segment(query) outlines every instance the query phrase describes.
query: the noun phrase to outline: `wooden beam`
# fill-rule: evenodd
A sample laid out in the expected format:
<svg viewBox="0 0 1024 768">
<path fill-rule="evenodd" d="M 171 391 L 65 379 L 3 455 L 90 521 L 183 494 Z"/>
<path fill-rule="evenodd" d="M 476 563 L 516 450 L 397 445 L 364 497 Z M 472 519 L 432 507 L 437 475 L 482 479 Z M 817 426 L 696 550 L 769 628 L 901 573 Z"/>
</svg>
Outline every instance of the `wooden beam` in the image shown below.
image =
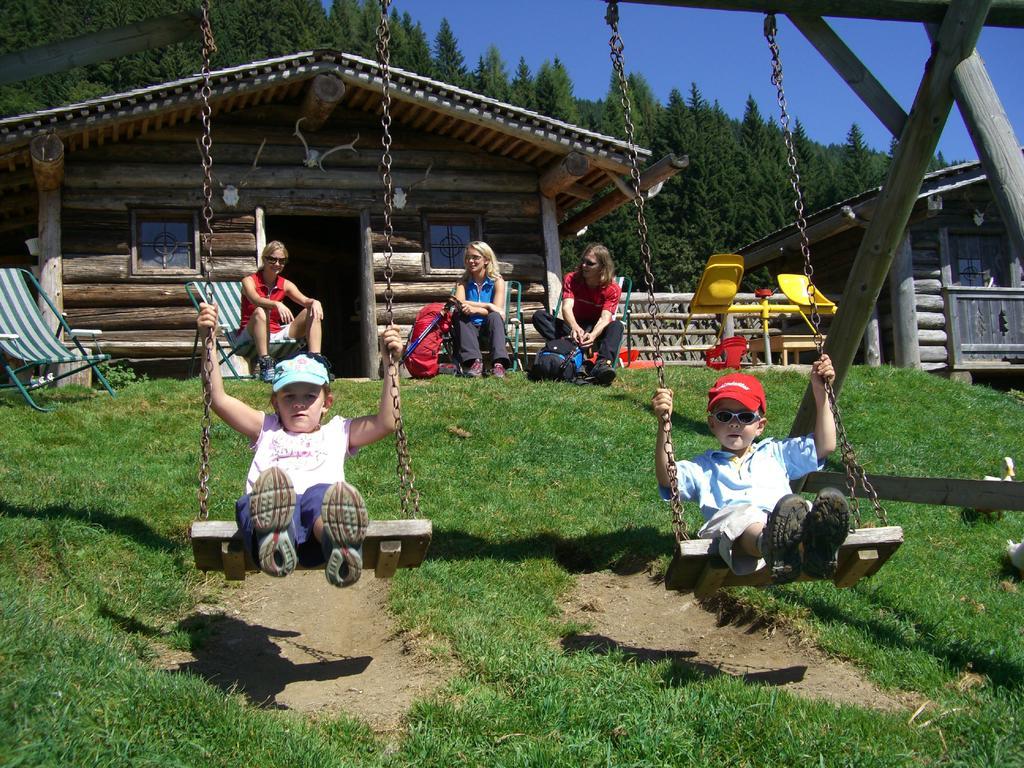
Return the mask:
<svg viewBox="0 0 1024 768">
<path fill-rule="evenodd" d="M 631 200 L 632 192 L 627 193 L 617 188 L 593 203 L 585 209 L 558 226 L 559 235 L 563 237 L 575 237 L 578 231 L 601 218 Z M 669 154 L 642 172 L 640 179 L 640 191 L 646 192 L 672 177 L 689 165 L 688 156 L 680 156 Z"/>
<path fill-rule="evenodd" d="M 555 202 L 552 198 L 541 195 L 540 199 L 543 247 L 544 248 L 545 278 L 547 290 L 546 305 L 549 309 L 553 309 L 561 293 L 562 281 L 562 272 L 560 246 L 559 229 L 557 222 L 557 210 Z"/>
<path fill-rule="evenodd" d="M 312 79 L 306 89 L 302 104 L 300 108 L 300 114 L 305 120 L 302 127 L 310 131 L 315 131 L 322 127 L 339 103 L 344 95 L 346 88 L 345 83 L 338 77 L 328 74 L 319 74 Z"/>
<path fill-rule="evenodd" d="M 37 188 L 40 192 L 56 190 L 61 187 L 64 176 L 64 145 L 60 138 L 54 133 L 49 133 L 36 136 L 30 141 L 30 157 Z"/>
<path fill-rule="evenodd" d="M 99 31 L 64 41 L 47 44 L 22 51 L 0 56 L 0 84 L 17 82 L 168 45 L 198 35 L 200 28 L 200 15 L 198 11 L 189 11 L 141 21 L 121 27 Z"/>
<path fill-rule="evenodd" d="M 827 23 L 819 17 L 802 16 L 790 14 L 788 18 L 825 59 L 888 130 L 893 136 L 900 137 L 907 118 L 906 114 L 896 101 Z"/>
<path fill-rule="evenodd" d="M 831 325 L 824 349 L 832 359 L 836 372 L 834 387 L 837 397 L 853 361 L 868 322 L 907 226 L 925 174 L 952 106 L 953 99 L 950 83 L 954 68 L 973 51 L 992 0 L 953 0 L 939 33 L 903 133 L 896 148 L 888 176 L 878 197 L 875 216 L 869 223 L 859 247 L 844 290 L 842 304 Z M 815 414 L 814 398 L 809 384 L 790 433 L 796 435 L 808 434 L 813 429 Z"/>
<path fill-rule="evenodd" d="M 540 177 L 539 186 L 541 194 L 547 197 L 554 197 L 559 193 L 571 187 L 578 182 L 579 178 L 586 174 L 590 168 L 590 160 L 582 153 L 574 151 L 565 156 L 561 161 L 546 170 Z"/>
<path fill-rule="evenodd" d="M 980 54 L 975 51 L 954 70 L 952 82 L 953 94 L 977 151 L 1014 252 L 1020 257 L 1024 257 L 1024 159 L 1017 136 L 988 74 Z M 934 41 L 935 31 L 929 24 L 929 35 Z"/>
<path fill-rule="evenodd" d="M 947 10 L 957 0 L 786 0 L 785 4 L 774 0 L 622 0 L 629 3 L 764 13 L 782 11 L 799 15 L 921 22 L 942 22 Z M 984 23 L 989 26 L 1024 27 L 1024 0 L 993 0 L 988 16 Z"/>
<path fill-rule="evenodd" d="M 880 475 L 870 474 L 866 477 L 876 491 L 880 499 L 920 504 L 998 510 L 1024 511 L 1024 483 L 1008 481 L 994 481 L 963 479 Z M 814 493 L 826 487 L 846 489 L 846 473 L 821 471 L 812 473 L 804 478 L 803 491 Z"/>
</svg>

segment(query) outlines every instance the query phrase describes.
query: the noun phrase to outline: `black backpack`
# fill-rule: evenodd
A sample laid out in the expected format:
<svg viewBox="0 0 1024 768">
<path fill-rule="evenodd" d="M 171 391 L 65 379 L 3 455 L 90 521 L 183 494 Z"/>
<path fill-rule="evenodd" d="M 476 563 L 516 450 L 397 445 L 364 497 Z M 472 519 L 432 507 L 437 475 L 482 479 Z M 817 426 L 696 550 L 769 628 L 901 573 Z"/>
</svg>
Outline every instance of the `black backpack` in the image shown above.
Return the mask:
<svg viewBox="0 0 1024 768">
<path fill-rule="evenodd" d="M 547 341 L 545 347 L 537 353 L 528 374 L 528 378 L 532 381 L 550 380 L 573 382 L 583 363 L 583 354 L 581 348 L 570 338 L 560 338 Z"/>
</svg>

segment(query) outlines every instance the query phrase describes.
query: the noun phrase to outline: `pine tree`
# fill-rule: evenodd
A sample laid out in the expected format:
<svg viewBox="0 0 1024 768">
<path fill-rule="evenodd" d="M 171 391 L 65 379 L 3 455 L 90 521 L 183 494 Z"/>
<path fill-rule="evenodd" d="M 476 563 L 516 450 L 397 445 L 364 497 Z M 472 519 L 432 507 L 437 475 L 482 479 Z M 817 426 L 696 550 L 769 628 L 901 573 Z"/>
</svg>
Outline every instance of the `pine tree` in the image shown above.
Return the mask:
<svg viewBox="0 0 1024 768">
<path fill-rule="evenodd" d="M 535 83 L 524 57 L 520 57 L 516 72 L 510 87 L 510 102 L 525 109 L 536 110 L 537 106 L 537 99 Z"/>
<path fill-rule="evenodd" d="M 433 75 L 436 79 L 449 84 L 464 87 L 469 85 L 469 76 L 456 38 L 447 19 L 443 18 L 434 42 Z"/>
<path fill-rule="evenodd" d="M 536 87 L 537 111 L 548 116 L 572 123 L 578 122 L 579 117 L 572 91 L 572 83 L 564 66 L 556 56 L 553 63 L 544 60 L 536 79 Z"/>
<path fill-rule="evenodd" d="M 401 26 L 404 32 L 404 45 L 396 64 L 403 68 L 422 75 L 429 76 L 432 70 L 430 47 L 427 37 L 420 23 L 414 22 L 410 14 L 406 12 L 402 15 Z"/>
<path fill-rule="evenodd" d="M 511 89 L 505 64 L 497 47 L 491 44 L 484 56 L 480 57 L 473 79 L 473 88 L 483 94 L 500 101 L 509 101 Z"/>
<path fill-rule="evenodd" d="M 853 123 L 849 129 L 843 151 L 842 162 L 839 169 L 838 184 L 838 192 L 842 200 L 859 194 L 877 185 L 877 174 L 873 172 L 871 154 L 864 142 L 863 133 L 857 124 Z"/>
</svg>

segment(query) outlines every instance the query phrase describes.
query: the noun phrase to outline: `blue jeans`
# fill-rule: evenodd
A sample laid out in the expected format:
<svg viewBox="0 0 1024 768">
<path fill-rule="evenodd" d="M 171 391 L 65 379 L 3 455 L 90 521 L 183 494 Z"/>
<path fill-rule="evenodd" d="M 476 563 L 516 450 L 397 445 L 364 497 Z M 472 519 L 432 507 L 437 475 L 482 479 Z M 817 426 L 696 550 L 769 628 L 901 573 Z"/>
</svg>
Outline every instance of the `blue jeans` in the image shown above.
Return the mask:
<svg viewBox="0 0 1024 768">
<path fill-rule="evenodd" d="M 319 484 L 310 487 L 302 495 L 297 495 L 296 505 L 288 531 L 296 548 L 299 563 L 305 567 L 321 566 L 326 562 L 320 542 L 315 538 L 313 531 L 316 520 L 320 518 L 323 498 L 331 484 Z M 250 508 L 250 495 L 246 494 L 236 501 L 236 520 L 255 562 L 258 562 L 258 543 Z"/>
</svg>

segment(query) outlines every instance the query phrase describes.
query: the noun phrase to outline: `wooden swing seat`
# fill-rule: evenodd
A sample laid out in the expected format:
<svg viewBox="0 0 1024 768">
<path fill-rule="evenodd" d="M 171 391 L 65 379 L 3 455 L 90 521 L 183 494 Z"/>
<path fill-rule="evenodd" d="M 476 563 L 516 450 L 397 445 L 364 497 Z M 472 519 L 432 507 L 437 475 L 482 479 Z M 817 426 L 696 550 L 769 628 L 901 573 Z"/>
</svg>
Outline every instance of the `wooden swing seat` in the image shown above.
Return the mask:
<svg viewBox="0 0 1024 768">
<path fill-rule="evenodd" d="M 390 578 L 398 568 L 417 567 L 423 562 L 432 537 L 432 522 L 426 519 L 371 520 L 363 544 L 363 569 L 373 568 L 377 578 Z M 206 521 L 194 521 L 191 528 L 191 539 L 195 565 L 201 571 L 222 571 L 228 580 L 244 581 L 246 573 L 259 570 L 243 542 L 237 524 L 233 521 Z"/>
<path fill-rule="evenodd" d="M 664 577 L 666 589 L 695 593 L 696 597 L 706 597 L 722 587 L 742 586 L 771 587 L 771 576 L 768 569 L 764 568 L 752 574 L 741 576 L 733 573 L 717 553 L 715 541 L 709 539 L 692 539 L 681 541 Z M 839 550 L 838 565 L 833 582 L 839 588 L 851 587 L 860 580 L 876 573 L 903 542 L 903 528 L 898 526 L 857 529 L 851 532 Z M 815 580 L 810 577 L 802 575 L 800 581 Z"/>
</svg>

